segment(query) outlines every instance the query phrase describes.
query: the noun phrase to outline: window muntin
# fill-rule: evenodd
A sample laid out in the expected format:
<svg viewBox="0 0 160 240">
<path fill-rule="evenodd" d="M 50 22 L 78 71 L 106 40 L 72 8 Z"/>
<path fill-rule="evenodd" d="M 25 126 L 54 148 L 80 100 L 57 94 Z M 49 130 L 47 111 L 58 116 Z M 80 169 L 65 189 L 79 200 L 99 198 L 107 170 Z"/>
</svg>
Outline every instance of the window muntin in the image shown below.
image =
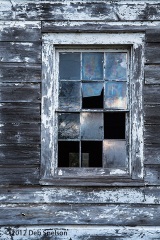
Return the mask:
<svg viewBox="0 0 160 240">
<path fill-rule="evenodd" d="M 126 123 L 129 117 L 129 98 L 128 94 L 129 90 L 129 68 L 130 58 L 128 49 L 123 50 L 107 49 L 100 50 L 98 49 L 87 49 L 83 50 L 77 49 L 57 49 L 56 59 L 58 72 L 57 71 L 58 105 L 58 109 L 55 109 L 58 117 L 58 147 L 57 162 L 61 174 L 71 167 L 73 172 L 77 170 L 72 168 L 99 168 L 103 169 L 112 168 L 121 168 L 125 173 L 129 172 L 128 165 L 129 167 L 128 141 L 129 143 L 129 127 Z"/>
</svg>

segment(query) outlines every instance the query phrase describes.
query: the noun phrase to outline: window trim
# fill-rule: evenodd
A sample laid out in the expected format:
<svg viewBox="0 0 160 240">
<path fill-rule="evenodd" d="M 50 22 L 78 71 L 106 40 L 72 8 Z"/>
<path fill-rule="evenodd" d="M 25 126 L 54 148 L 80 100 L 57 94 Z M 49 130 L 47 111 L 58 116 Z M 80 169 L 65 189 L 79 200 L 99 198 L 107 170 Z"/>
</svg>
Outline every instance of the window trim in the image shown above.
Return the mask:
<svg viewBox="0 0 160 240">
<path fill-rule="evenodd" d="M 42 54 L 42 105 L 41 112 L 42 116 L 41 135 L 41 178 L 40 183 L 45 185 L 49 184 L 54 185 L 85 185 L 105 185 L 114 179 L 119 182 L 125 183 L 125 181 L 132 182 L 143 180 L 143 148 L 144 144 L 143 137 L 143 94 L 144 68 L 144 33 L 117 33 L 115 34 L 107 33 L 52 33 L 43 35 Z M 75 46 L 81 45 L 85 46 L 90 45 L 94 47 L 110 45 L 112 49 L 113 46 L 130 47 L 132 57 L 130 71 L 130 77 L 131 81 L 130 86 L 131 87 L 130 96 L 132 100 L 131 103 L 132 134 L 130 134 L 130 140 L 131 144 L 130 151 L 130 160 L 131 158 L 130 173 L 128 176 L 124 175 L 117 171 L 111 176 L 93 176 L 93 177 L 85 175 L 76 177 L 71 175 L 67 177 L 64 177 L 57 173 L 57 169 L 54 161 L 56 152 L 53 152 L 53 148 L 54 144 L 57 144 L 57 140 L 54 136 L 53 132 L 57 131 L 54 124 L 55 113 L 53 108 L 54 104 L 58 101 L 57 96 L 56 89 L 54 86 L 54 77 L 56 66 L 55 57 L 57 56 L 55 51 L 56 47 L 60 48 L 64 46 Z"/>
</svg>

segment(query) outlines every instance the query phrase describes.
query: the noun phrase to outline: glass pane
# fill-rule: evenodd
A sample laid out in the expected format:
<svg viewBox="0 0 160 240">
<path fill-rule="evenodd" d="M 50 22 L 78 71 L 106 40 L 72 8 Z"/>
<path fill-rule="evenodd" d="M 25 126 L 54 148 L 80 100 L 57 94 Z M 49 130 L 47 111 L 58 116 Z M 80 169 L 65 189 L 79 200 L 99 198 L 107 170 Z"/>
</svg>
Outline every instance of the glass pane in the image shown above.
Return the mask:
<svg viewBox="0 0 160 240">
<path fill-rule="evenodd" d="M 103 80 L 103 62 L 104 54 L 102 53 L 82 53 L 82 79 L 85 80 Z"/>
<path fill-rule="evenodd" d="M 102 167 L 102 142 L 100 141 L 82 141 L 81 144 L 81 149 L 82 167 Z"/>
<path fill-rule="evenodd" d="M 103 155 L 104 167 L 107 168 L 127 167 L 126 147 L 126 143 L 125 141 L 115 140 L 104 140 L 103 145 Z"/>
<path fill-rule="evenodd" d="M 107 139 L 125 139 L 125 113 L 123 112 L 107 112 L 109 113 L 104 113 L 104 138 Z"/>
<path fill-rule="evenodd" d="M 83 83 L 82 86 L 82 108 L 86 109 L 87 108 L 93 109 L 94 108 L 103 108 L 103 84 L 101 83 Z"/>
<path fill-rule="evenodd" d="M 59 141 L 58 144 L 58 167 L 79 167 L 79 142 L 71 141 L 66 141 L 68 142 L 63 141 Z"/>
<path fill-rule="evenodd" d="M 80 53 L 60 53 L 59 56 L 59 76 L 60 80 L 80 80 Z"/>
<path fill-rule="evenodd" d="M 93 140 L 99 139 L 103 139 L 104 134 L 103 131 L 103 114 L 101 113 L 90 113 L 86 112 L 88 113 L 81 113 L 81 138 L 84 139 L 95 139 Z"/>
<path fill-rule="evenodd" d="M 65 82 L 61 81 L 60 83 L 59 98 L 59 107 L 62 109 L 80 109 L 80 83 L 78 82 Z"/>
<path fill-rule="evenodd" d="M 58 138 L 61 139 L 79 139 L 80 129 L 80 117 L 79 113 L 60 113 L 62 114 L 58 114 Z"/>
<path fill-rule="evenodd" d="M 126 83 L 120 82 L 107 82 L 105 86 L 105 108 L 113 109 L 111 108 L 118 109 L 126 109 L 127 107 L 126 87 Z"/>
<path fill-rule="evenodd" d="M 105 79 L 110 80 L 122 80 L 126 81 L 127 79 L 127 53 L 118 53 L 112 52 L 110 53 L 106 53 L 106 57 L 105 70 L 106 68 L 105 75 Z"/>
</svg>

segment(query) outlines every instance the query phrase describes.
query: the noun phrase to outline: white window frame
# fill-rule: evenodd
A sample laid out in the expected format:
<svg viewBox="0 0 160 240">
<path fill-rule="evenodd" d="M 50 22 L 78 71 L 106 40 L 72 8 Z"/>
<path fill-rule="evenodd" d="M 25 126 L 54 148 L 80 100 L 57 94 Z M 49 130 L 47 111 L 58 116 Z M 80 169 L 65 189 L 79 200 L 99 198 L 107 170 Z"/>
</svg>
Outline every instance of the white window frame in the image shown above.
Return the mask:
<svg viewBox="0 0 160 240">
<path fill-rule="evenodd" d="M 104 33 L 52 33 L 43 35 L 42 69 L 42 103 L 41 114 L 42 118 L 41 133 L 41 184 L 66 185 L 106 185 L 116 179 L 116 185 L 119 183 L 124 184 L 128 182 L 135 185 L 135 181 L 139 183 L 143 181 L 143 149 L 144 145 L 143 134 L 143 93 L 144 71 L 144 33 L 118 33 L 114 34 Z M 130 161 L 129 172 L 127 173 L 118 169 L 111 170 L 104 174 L 104 169 L 99 170 L 98 175 L 96 169 L 92 173 L 87 175 L 87 171 L 83 170 L 82 176 L 80 170 L 78 175 L 73 174 L 70 168 L 70 174 L 64 174 L 63 171 L 58 169 L 56 157 L 57 155 L 57 127 L 55 119 L 56 117 L 55 110 L 58 100 L 58 90 L 56 86 L 57 77 L 56 50 L 58 48 L 78 46 L 78 48 L 87 46 L 87 45 L 94 48 L 103 46 L 109 48 L 117 47 L 130 48 L 131 55 L 130 76 L 130 120 L 131 124 L 130 129 L 130 151 L 129 155 Z"/>
</svg>

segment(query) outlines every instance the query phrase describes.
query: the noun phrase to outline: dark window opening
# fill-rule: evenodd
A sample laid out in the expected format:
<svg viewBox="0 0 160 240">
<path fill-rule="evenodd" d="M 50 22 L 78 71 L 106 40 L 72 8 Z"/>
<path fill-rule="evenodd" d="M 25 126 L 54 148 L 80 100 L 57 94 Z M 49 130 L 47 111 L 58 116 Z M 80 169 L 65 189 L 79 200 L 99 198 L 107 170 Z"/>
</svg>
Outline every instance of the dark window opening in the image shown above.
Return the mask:
<svg viewBox="0 0 160 240">
<path fill-rule="evenodd" d="M 102 90 L 100 95 L 95 96 L 83 97 L 82 100 L 82 108 L 85 109 L 103 109 L 103 93 L 104 91 Z"/>
</svg>

